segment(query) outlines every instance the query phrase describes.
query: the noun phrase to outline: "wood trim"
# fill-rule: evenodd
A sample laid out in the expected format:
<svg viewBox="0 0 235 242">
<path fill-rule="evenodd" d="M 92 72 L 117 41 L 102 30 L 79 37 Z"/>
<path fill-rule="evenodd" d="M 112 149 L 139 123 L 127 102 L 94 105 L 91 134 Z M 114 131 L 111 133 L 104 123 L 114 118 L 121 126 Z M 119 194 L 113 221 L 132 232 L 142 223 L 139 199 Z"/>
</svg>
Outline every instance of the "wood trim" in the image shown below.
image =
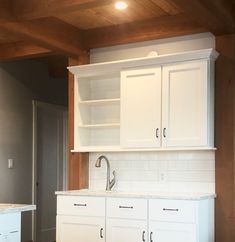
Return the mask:
<svg viewBox="0 0 235 242">
<path fill-rule="evenodd" d="M 235 121 L 234 117 L 235 113 L 235 41 L 235 35 L 227 35 L 225 36 L 216 37 L 216 48 L 220 55 L 216 63 L 216 129 L 215 127 L 216 135 L 216 144 L 217 150 L 215 153 L 215 167 L 216 189 L 217 198 L 216 199 L 216 242 L 228 242 L 235 241 L 235 235 L 234 231 L 235 225 L 235 154 Z"/>
<path fill-rule="evenodd" d="M 71 190 L 86 188 L 88 188 L 89 176 L 89 153 L 83 153 L 71 152 L 71 151 L 74 147 L 74 77 L 72 73 L 69 73 L 68 79 L 69 91 L 69 126 L 69 166 L 68 185 L 69 183 L 68 189 Z M 82 55 L 77 59 L 69 58 L 69 66 L 85 64 L 89 63 L 89 53 L 85 53 Z"/>
<path fill-rule="evenodd" d="M 150 20 L 124 24 L 119 25 L 100 28 L 93 29 L 84 31 L 84 38 L 86 41 L 86 48 L 89 49 L 110 46 L 122 44 L 126 44 L 135 42 L 165 38 L 203 32 L 208 31 L 189 19 L 190 18 L 183 14 L 179 14 L 179 15 L 155 18 Z"/>
</svg>

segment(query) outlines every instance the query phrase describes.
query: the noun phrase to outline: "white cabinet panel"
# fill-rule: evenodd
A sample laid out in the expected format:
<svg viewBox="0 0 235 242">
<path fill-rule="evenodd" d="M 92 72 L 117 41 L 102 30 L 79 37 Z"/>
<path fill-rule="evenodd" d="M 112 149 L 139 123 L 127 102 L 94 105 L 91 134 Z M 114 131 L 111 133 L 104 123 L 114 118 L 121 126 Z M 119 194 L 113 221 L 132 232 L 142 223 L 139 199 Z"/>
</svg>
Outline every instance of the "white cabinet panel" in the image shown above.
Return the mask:
<svg viewBox="0 0 235 242">
<path fill-rule="evenodd" d="M 89 242 L 100 242 L 105 241 L 105 218 L 90 217 L 74 216 L 57 216 L 57 238 L 56 238 L 58 242 L 70 242 L 74 241 Z"/>
<path fill-rule="evenodd" d="M 149 219 L 152 220 L 160 221 L 165 222 L 176 222 L 191 223 L 195 223 L 196 221 L 196 204 L 194 201 L 178 200 L 153 199 L 149 199 Z"/>
<path fill-rule="evenodd" d="M 21 240 L 21 229 L 20 231 L 21 223 L 21 213 L 19 212 L 15 213 L 10 213 L 0 214 L 0 242 L 20 242 Z"/>
<path fill-rule="evenodd" d="M 107 219 L 107 242 L 140 242 L 147 241 L 147 221 L 136 220 L 120 219 Z"/>
<path fill-rule="evenodd" d="M 100 197 L 96 197 L 76 196 L 58 196 L 57 199 L 57 214 L 62 215 L 70 215 L 75 216 L 73 215 L 88 216 L 105 216 L 105 198 Z"/>
<path fill-rule="evenodd" d="M 112 218 L 118 218 L 137 219 L 147 219 L 147 200 L 145 199 L 141 199 L 127 198 L 129 199 L 123 198 L 108 198 L 107 201 L 107 217 Z"/>
<path fill-rule="evenodd" d="M 20 232 L 18 231 L 13 231 L 9 233 L 7 237 L 7 240 L 5 241 L 10 242 L 14 242 L 21 241 L 20 236 Z"/>
<path fill-rule="evenodd" d="M 180 147 L 195 146 L 206 146 L 208 134 L 207 126 L 208 122 L 207 118 L 208 106 L 208 83 L 207 60 L 200 60 L 202 61 L 187 62 L 165 66 L 163 68 L 163 101 L 162 118 L 163 138 L 162 145 L 168 147 L 175 147 L 182 146 Z"/>
<path fill-rule="evenodd" d="M 126 148 L 139 147 L 160 147 L 161 115 L 161 67 L 156 67 L 154 68 L 150 68 L 130 70 L 122 71 L 121 74 L 121 146 Z"/>
<path fill-rule="evenodd" d="M 150 235 L 150 242 L 196 242 L 197 240 L 196 229 L 196 225 L 192 224 L 176 223 L 153 222 L 150 221 L 149 227 Z"/>
</svg>

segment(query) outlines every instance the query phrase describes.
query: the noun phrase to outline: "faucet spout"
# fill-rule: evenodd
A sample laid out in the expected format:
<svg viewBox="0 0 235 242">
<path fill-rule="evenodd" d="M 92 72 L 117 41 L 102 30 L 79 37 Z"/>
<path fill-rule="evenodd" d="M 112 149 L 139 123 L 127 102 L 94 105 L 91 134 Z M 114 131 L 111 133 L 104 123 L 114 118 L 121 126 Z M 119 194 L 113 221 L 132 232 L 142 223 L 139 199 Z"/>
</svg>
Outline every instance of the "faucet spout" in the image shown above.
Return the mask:
<svg viewBox="0 0 235 242">
<path fill-rule="evenodd" d="M 106 191 L 111 191 L 111 190 L 115 183 L 116 179 L 116 174 L 114 170 L 113 173 L 113 178 L 110 182 L 110 165 L 109 161 L 107 157 L 102 155 L 103 156 L 98 157 L 98 159 L 96 161 L 95 166 L 99 168 L 100 166 L 101 168 L 101 161 L 104 159 L 106 161 L 107 169 L 107 174 L 106 187 Z"/>
</svg>

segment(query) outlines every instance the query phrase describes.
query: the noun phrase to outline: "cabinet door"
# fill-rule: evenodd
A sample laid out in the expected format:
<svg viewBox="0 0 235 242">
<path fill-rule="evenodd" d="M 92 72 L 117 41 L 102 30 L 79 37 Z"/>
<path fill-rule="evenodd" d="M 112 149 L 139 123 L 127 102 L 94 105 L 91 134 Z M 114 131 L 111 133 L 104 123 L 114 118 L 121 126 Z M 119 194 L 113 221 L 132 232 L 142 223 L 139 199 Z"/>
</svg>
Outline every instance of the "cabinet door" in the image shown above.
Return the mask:
<svg viewBox="0 0 235 242">
<path fill-rule="evenodd" d="M 4 236 L 0 231 L 0 242 L 5 242 L 4 237 Z"/>
<path fill-rule="evenodd" d="M 150 220 L 149 227 L 149 234 L 150 238 L 149 239 L 150 242 L 195 242 L 197 241 L 196 230 L 196 225 L 192 224 L 177 223 L 161 222 L 151 222 Z"/>
<path fill-rule="evenodd" d="M 114 219 L 107 219 L 107 242 L 140 242 L 147 241 L 147 223 L 146 221 L 136 220 Z"/>
<path fill-rule="evenodd" d="M 57 216 L 57 236 L 56 241 L 59 242 L 71 242 L 75 241 L 88 242 L 100 242 L 105 241 L 105 219 L 103 218 L 93 217 L 71 216 Z"/>
<path fill-rule="evenodd" d="M 13 232 L 9 232 L 9 234 L 7 236 L 6 242 L 20 242 L 21 240 L 20 236 L 20 232 L 18 231 L 11 231 Z"/>
<path fill-rule="evenodd" d="M 161 67 L 157 68 L 149 68 L 133 70 L 127 70 L 121 72 L 121 146 L 129 148 L 136 147 L 160 147 L 161 115 Z"/>
<path fill-rule="evenodd" d="M 168 147 L 207 146 L 207 114 L 208 112 L 207 107 L 208 103 L 207 68 L 207 61 L 202 60 L 202 61 L 183 63 L 165 66 L 163 68 L 163 89 L 162 130 L 163 139 L 162 142 L 163 146 Z"/>
</svg>

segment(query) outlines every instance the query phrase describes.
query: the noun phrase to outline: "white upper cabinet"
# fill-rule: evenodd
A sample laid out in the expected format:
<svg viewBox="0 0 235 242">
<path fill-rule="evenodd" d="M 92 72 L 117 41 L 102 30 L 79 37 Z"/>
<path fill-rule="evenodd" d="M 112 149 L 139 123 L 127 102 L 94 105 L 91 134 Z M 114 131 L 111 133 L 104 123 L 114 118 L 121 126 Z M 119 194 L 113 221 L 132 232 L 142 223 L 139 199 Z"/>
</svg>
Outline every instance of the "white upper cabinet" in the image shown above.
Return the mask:
<svg viewBox="0 0 235 242">
<path fill-rule="evenodd" d="M 121 144 L 122 147 L 160 147 L 161 114 L 161 67 L 154 68 L 149 68 L 134 70 L 129 70 L 121 72 Z"/>
<path fill-rule="evenodd" d="M 185 62 L 163 66 L 163 76 L 162 83 L 163 87 L 162 104 L 162 123 L 163 133 L 162 146 L 166 147 L 209 146 L 207 138 L 209 134 L 208 120 L 209 118 L 208 114 L 213 107 L 210 107 L 208 103 L 209 92 L 208 79 L 208 65 L 207 60 L 199 60 L 201 61 Z"/>
<path fill-rule="evenodd" d="M 219 54 L 212 49 L 201 50 L 158 56 L 102 63 L 71 67 L 68 68 L 75 76 L 75 82 L 74 91 L 75 95 L 74 146 L 74 151 L 81 152 L 144 150 L 157 150 L 214 149 L 214 62 Z"/>
</svg>

